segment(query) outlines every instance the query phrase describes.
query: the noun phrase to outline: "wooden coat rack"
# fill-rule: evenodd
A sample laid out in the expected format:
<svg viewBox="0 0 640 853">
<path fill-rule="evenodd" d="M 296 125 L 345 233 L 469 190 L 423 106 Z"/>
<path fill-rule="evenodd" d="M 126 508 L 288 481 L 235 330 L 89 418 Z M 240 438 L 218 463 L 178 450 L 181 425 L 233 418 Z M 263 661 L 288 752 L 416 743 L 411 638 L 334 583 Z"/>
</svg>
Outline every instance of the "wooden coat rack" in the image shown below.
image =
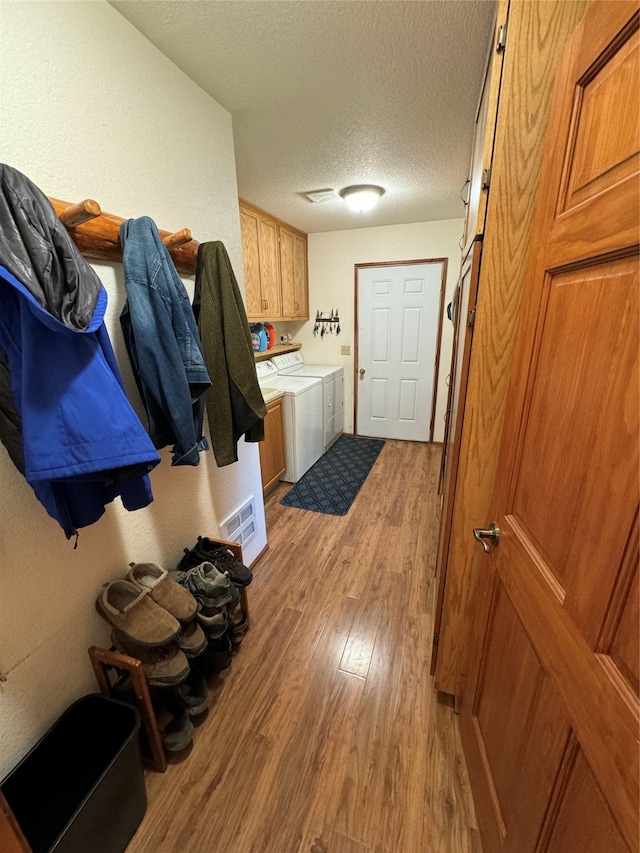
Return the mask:
<svg viewBox="0 0 640 853">
<path fill-rule="evenodd" d="M 96 201 L 88 199 L 78 203 L 72 203 L 49 197 L 58 216 L 68 229 L 71 236 L 82 255 L 94 260 L 122 261 L 122 249 L 119 237 L 119 228 L 124 219 L 115 215 L 103 212 Z M 193 239 L 189 228 L 176 232 L 158 231 L 171 256 L 178 271 L 188 275 L 194 275 L 196 271 L 197 257 L 199 242 Z"/>
</svg>

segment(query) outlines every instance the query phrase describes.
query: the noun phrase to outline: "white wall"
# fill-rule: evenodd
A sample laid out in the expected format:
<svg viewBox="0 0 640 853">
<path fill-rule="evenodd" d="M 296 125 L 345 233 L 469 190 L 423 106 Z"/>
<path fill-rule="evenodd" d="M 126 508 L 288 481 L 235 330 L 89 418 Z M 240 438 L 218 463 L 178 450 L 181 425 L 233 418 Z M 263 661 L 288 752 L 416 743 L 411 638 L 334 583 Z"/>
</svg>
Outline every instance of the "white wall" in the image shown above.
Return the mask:
<svg viewBox="0 0 640 853">
<path fill-rule="evenodd" d="M 46 194 L 70 201 L 94 197 L 105 211 L 124 217 L 151 216 L 162 229 L 173 230 L 190 227 L 196 240 L 223 240 L 237 276 L 243 287 L 241 249 L 231 116 L 163 56 L 106 2 L 2 3 L 0 55 L 0 158 L 31 178 Z M 94 601 L 103 583 L 125 574 L 129 561 L 150 561 L 169 568 L 175 565 L 184 547 L 193 545 L 198 534 L 218 535 L 218 525 L 250 495 L 257 497 L 259 530 L 244 555 L 250 563 L 266 544 L 257 444 L 239 443 L 240 463 L 218 470 L 211 452 L 202 455 L 199 467 L 170 468 L 168 450 L 162 451 L 163 462 L 151 473 L 154 502 L 144 510 L 127 514 L 117 500 L 98 523 L 81 531 L 77 551 L 42 508 L 0 444 L 0 670 L 8 679 L 0 685 L 0 779 L 72 700 L 97 689 L 86 648 L 109 643 L 109 629 L 94 611 Z M 95 266 L 110 296 L 107 324 L 133 405 L 142 414 L 117 319 L 125 297 L 121 264 Z"/>
<path fill-rule="evenodd" d="M 343 365 L 345 374 L 345 432 L 353 432 L 354 339 L 355 321 L 355 288 L 354 265 L 361 263 L 413 260 L 445 257 L 449 259 L 444 308 L 450 300 L 460 271 L 460 240 L 463 228 L 463 219 L 447 220 L 312 234 L 308 237 L 309 295 L 310 322 L 301 325 L 288 324 L 296 333 L 296 340 L 302 343 L 305 359 L 311 363 Z M 434 433 L 434 441 L 442 441 L 444 433 L 444 418 L 447 396 L 445 380 L 450 368 L 453 326 L 444 315 Z M 317 310 L 328 312 L 332 308 L 339 309 L 341 335 L 313 337 L 313 320 Z M 341 346 L 351 346 L 351 356 L 341 356 Z M 279 331 L 287 325 L 278 326 Z"/>
</svg>

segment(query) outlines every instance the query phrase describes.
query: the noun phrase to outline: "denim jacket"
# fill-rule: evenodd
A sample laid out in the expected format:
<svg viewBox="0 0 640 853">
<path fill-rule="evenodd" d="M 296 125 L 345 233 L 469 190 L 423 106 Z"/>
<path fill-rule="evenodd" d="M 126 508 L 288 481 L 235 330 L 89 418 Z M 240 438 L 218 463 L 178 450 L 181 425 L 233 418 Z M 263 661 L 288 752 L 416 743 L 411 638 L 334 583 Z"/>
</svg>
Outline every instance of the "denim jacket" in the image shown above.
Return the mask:
<svg viewBox="0 0 640 853">
<path fill-rule="evenodd" d="M 141 217 L 123 222 L 120 229 L 127 300 L 121 313 L 120 320 L 133 371 L 149 420 L 149 434 L 157 449 L 173 443 L 172 465 L 199 465 L 199 451 L 209 449 L 203 433 L 205 395 L 211 384 L 205 365 L 195 319 L 186 290 L 151 218 Z"/>
</svg>

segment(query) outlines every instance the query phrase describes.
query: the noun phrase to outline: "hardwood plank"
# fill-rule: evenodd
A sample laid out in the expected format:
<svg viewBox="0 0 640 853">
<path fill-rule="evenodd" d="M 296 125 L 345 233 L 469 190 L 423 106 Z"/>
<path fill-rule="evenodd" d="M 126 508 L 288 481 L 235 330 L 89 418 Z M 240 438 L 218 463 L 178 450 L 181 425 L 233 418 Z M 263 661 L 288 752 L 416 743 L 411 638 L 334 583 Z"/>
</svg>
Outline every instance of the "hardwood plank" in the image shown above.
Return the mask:
<svg viewBox="0 0 640 853">
<path fill-rule="evenodd" d="M 437 488 L 439 449 L 429 445 L 388 441 L 347 517 L 334 517 L 281 506 L 278 502 L 291 486 L 279 484 L 265 501 L 270 546 L 256 566 L 249 594 L 253 622 L 229 670 L 211 682 L 212 708 L 195 732 L 193 748 L 183 760 L 173 759 L 166 773 L 147 776 L 149 809 L 127 853 L 214 853 L 396 853 L 479 853 L 475 821 L 453 711 L 440 705 L 427 669 L 432 628 L 433 578 L 439 511 Z"/>
</svg>

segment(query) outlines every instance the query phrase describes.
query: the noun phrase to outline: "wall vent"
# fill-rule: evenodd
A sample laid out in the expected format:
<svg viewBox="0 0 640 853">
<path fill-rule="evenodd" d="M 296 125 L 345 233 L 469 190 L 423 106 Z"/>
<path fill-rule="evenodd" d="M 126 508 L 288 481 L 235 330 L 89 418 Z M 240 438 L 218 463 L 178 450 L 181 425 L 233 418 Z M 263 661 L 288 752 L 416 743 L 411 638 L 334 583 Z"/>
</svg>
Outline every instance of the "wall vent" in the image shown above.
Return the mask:
<svg viewBox="0 0 640 853">
<path fill-rule="evenodd" d="M 338 194 L 332 189 L 324 189 L 304 193 L 304 196 L 310 201 L 315 204 L 330 201 L 340 200 Z"/>
<path fill-rule="evenodd" d="M 252 497 L 220 525 L 221 533 L 224 538 L 230 541 L 236 542 L 244 547 L 251 539 L 256 531 L 256 519 L 254 497 Z"/>
</svg>

